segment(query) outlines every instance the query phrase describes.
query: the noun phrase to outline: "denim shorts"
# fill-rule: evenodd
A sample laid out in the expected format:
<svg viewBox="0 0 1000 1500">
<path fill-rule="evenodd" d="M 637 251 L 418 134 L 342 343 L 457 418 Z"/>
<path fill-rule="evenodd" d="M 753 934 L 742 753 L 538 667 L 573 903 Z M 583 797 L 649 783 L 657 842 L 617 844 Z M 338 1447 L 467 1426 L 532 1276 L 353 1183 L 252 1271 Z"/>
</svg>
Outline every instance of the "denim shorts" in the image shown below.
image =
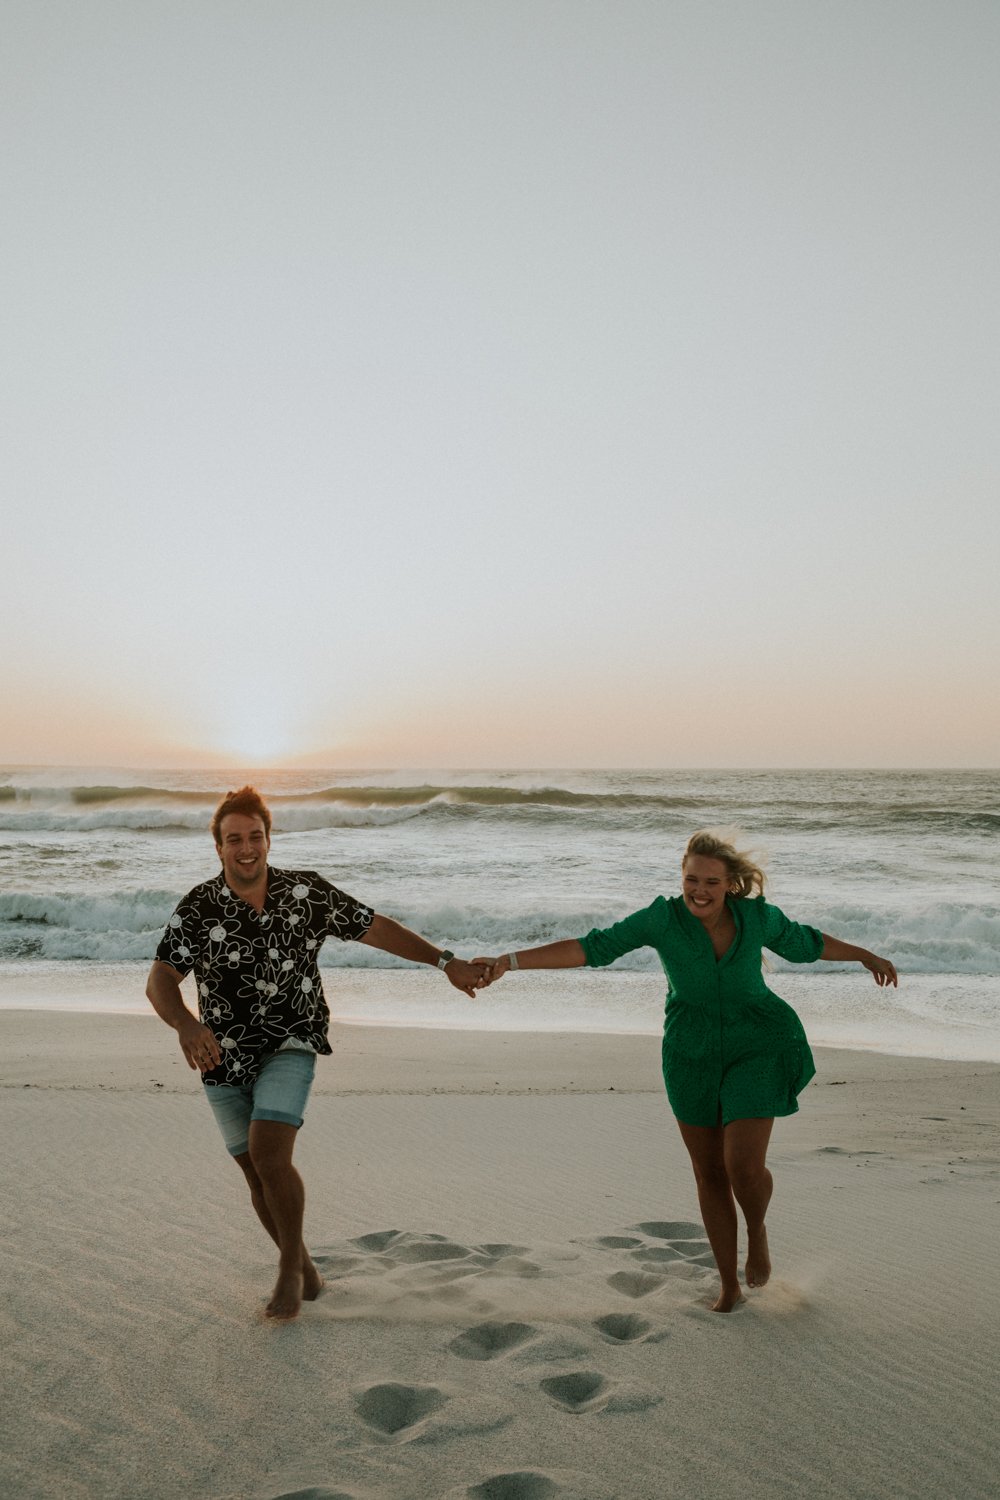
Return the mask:
<svg viewBox="0 0 1000 1500">
<path fill-rule="evenodd" d="M 241 1085 L 206 1085 L 204 1089 L 229 1152 L 234 1157 L 248 1153 L 249 1147 L 249 1124 L 256 1120 L 274 1121 L 301 1127 L 315 1069 L 316 1053 L 289 1049 L 270 1054 L 265 1060 L 253 1082 Z"/>
</svg>

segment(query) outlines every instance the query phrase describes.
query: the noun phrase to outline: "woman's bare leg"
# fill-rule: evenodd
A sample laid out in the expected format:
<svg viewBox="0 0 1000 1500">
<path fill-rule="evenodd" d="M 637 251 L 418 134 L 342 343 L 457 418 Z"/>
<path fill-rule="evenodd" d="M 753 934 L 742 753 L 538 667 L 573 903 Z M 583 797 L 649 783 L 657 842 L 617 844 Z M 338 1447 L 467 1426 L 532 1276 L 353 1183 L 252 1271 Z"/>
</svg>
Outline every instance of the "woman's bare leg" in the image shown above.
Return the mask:
<svg viewBox="0 0 1000 1500">
<path fill-rule="evenodd" d="M 738 1277 L 737 1244 L 737 1213 L 725 1159 L 723 1126 L 719 1125 L 711 1128 L 688 1125 L 678 1120 L 679 1129 L 692 1162 L 704 1226 L 719 1270 L 722 1285 L 720 1295 L 713 1307 L 713 1311 L 728 1312 L 743 1298 Z"/>
<path fill-rule="evenodd" d="M 773 1118 L 751 1118 L 733 1121 L 723 1128 L 723 1152 L 726 1172 L 734 1194 L 746 1219 L 748 1235 L 748 1253 L 745 1269 L 747 1286 L 756 1287 L 766 1285 L 772 1272 L 765 1222 L 766 1213 L 773 1191 L 773 1179 L 766 1165 L 766 1155 L 773 1124 Z"/>
</svg>

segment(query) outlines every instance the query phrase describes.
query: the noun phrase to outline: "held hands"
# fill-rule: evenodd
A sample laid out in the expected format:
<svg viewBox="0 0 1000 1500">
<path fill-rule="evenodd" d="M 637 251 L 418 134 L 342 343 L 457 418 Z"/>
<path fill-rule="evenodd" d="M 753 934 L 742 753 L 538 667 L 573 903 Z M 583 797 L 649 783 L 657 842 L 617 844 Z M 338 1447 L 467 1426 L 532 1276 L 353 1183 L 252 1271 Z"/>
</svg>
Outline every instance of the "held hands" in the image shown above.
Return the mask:
<svg viewBox="0 0 1000 1500">
<path fill-rule="evenodd" d="M 456 957 L 447 964 L 444 971 L 451 984 L 473 999 L 477 991 L 486 987 L 492 982 L 493 976 L 490 969 L 490 961 L 483 959 L 468 961 Z"/>
<path fill-rule="evenodd" d="M 494 958 L 481 956 L 469 961 L 456 958 L 449 962 L 444 971 L 452 984 L 473 999 L 476 992 L 486 988 L 508 971 L 510 964 L 508 954 Z"/>
<path fill-rule="evenodd" d="M 878 987 L 884 987 L 890 985 L 896 987 L 898 983 L 897 971 L 894 966 L 889 960 L 869 953 L 862 961 L 865 968 L 871 972 Z"/>
<path fill-rule="evenodd" d="M 472 962 L 485 966 L 487 976 L 484 981 L 484 986 L 490 984 L 503 977 L 511 968 L 510 954 L 504 954 L 496 957 L 478 957 Z"/>
</svg>

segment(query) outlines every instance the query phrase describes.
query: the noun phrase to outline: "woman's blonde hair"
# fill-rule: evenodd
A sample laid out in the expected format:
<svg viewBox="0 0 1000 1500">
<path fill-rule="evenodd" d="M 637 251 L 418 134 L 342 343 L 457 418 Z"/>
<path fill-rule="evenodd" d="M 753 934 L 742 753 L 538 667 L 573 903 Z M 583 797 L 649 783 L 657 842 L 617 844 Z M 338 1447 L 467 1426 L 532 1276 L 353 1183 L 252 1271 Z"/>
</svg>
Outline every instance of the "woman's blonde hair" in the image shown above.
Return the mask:
<svg viewBox="0 0 1000 1500">
<path fill-rule="evenodd" d="M 682 870 L 691 854 L 720 860 L 726 865 L 730 879 L 730 893 L 740 899 L 763 894 L 766 881 L 765 873 L 754 861 L 748 851 L 739 851 L 729 839 L 738 835 L 730 834 L 728 830 L 702 830 L 691 836 L 682 861 Z"/>
</svg>

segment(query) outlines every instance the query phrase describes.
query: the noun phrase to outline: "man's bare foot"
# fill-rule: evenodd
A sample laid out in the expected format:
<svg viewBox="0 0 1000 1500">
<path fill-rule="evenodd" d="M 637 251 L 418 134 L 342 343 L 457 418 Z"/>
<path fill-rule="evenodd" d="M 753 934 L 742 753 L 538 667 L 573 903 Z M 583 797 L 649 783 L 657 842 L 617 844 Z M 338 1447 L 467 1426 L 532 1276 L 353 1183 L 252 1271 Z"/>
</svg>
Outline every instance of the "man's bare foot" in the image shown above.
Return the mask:
<svg viewBox="0 0 1000 1500">
<path fill-rule="evenodd" d="M 324 1285 L 323 1279 L 307 1252 L 303 1258 L 303 1300 L 315 1300 L 319 1295 Z"/>
<path fill-rule="evenodd" d="M 760 1287 L 766 1285 L 771 1275 L 771 1264 L 766 1229 L 762 1226 L 758 1232 L 750 1237 L 748 1247 L 748 1255 L 745 1267 L 746 1284 L 751 1287 Z"/>
<path fill-rule="evenodd" d="M 745 1300 L 738 1284 L 735 1288 L 729 1289 L 723 1288 L 718 1299 L 712 1306 L 712 1311 L 728 1313 L 739 1303 Z"/>
<path fill-rule="evenodd" d="M 300 1265 L 289 1270 L 280 1269 L 274 1289 L 265 1311 L 267 1317 L 286 1320 L 294 1319 L 300 1312 L 303 1295 L 303 1273 Z"/>
</svg>

